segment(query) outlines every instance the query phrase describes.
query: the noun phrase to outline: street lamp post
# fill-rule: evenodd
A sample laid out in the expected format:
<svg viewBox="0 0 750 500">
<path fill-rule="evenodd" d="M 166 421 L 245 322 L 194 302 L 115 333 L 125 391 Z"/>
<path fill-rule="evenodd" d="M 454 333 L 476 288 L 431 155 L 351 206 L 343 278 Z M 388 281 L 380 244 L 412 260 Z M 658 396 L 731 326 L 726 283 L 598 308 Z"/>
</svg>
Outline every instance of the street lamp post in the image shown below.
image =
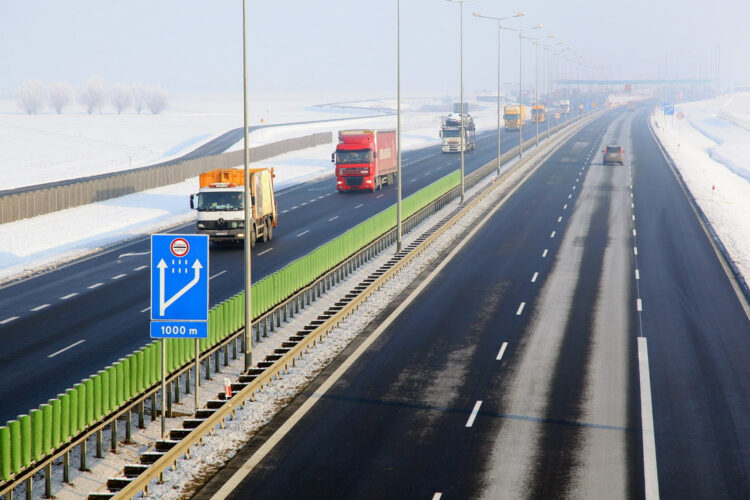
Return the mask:
<svg viewBox="0 0 750 500">
<path fill-rule="evenodd" d="M 525 37 L 523 36 L 524 29 L 519 29 L 519 40 L 519 114 L 520 112 L 519 118 L 522 123 L 523 119 L 522 105 L 523 71 L 523 46 L 522 42 L 524 38 L 528 38 L 533 40 L 537 40 L 535 38 Z M 522 157 L 523 151 L 523 123 L 519 127 L 519 158 Z M 535 29 L 540 29 L 544 27 L 541 23 L 528 29 L 528 30 Z"/>
<path fill-rule="evenodd" d="M 461 203 L 463 204 L 465 197 L 464 166 L 465 139 L 464 116 L 464 112 L 465 106 L 464 102 L 463 85 L 463 4 L 473 0 L 448 0 L 446 1 L 458 3 L 460 4 L 460 135 L 460 163 L 461 179 L 460 183 L 461 187 Z"/>
<path fill-rule="evenodd" d="M 245 236 L 244 254 L 245 266 L 245 323 L 244 342 L 245 346 L 244 361 L 244 369 L 246 373 L 252 368 L 252 314 L 251 291 L 251 258 L 252 236 L 251 199 L 249 185 L 250 179 L 249 174 L 248 115 L 248 89 L 247 82 L 248 78 L 247 61 L 246 16 L 246 0 L 243 0 L 243 76 L 244 122 L 244 202 Z"/>
<path fill-rule="evenodd" d="M 501 108 L 501 75 L 500 71 L 501 65 L 501 31 L 506 28 L 501 25 L 501 21 L 513 18 L 521 17 L 526 15 L 526 12 L 519 12 L 513 16 L 501 17 L 496 17 L 486 16 L 476 12 L 474 14 L 475 17 L 493 20 L 497 21 L 498 33 L 498 48 L 497 52 L 498 56 L 497 69 L 497 142 L 497 171 L 499 176 L 501 166 L 500 162 L 501 154 Z"/>
<path fill-rule="evenodd" d="M 401 126 L 400 76 L 400 0 L 397 0 L 397 253 L 402 250 L 402 172 L 401 149 Z"/>
</svg>

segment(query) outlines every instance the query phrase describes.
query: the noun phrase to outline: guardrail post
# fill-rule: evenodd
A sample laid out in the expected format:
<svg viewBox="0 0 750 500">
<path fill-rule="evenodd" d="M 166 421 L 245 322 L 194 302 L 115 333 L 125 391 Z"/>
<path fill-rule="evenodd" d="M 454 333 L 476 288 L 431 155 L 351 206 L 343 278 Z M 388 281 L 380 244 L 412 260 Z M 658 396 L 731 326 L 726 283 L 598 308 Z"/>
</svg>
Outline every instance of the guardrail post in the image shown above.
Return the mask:
<svg viewBox="0 0 750 500">
<path fill-rule="evenodd" d="M 83 439 L 80 445 L 80 465 L 79 470 L 85 472 L 87 469 L 87 439 Z"/>
<path fill-rule="evenodd" d="M 138 424 L 140 429 L 145 429 L 145 420 L 144 401 L 141 401 L 138 405 L 139 420 L 139 424 Z"/>
<path fill-rule="evenodd" d="M 165 416 L 171 419 L 172 415 L 172 395 L 171 386 L 168 385 L 165 389 L 166 391 L 166 402 L 167 406 Z M 171 385 L 174 382 L 170 382 Z M 166 431 L 166 429 L 163 430 Z"/>
<path fill-rule="evenodd" d="M 151 393 L 151 418 L 152 422 L 156 420 L 157 416 L 156 396 L 156 392 Z"/>
<path fill-rule="evenodd" d="M 103 458 L 103 434 L 101 429 L 99 429 L 96 433 L 96 458 Z"/>
<path fill-rule="evenodd" d="M 67 450 L 63 455 L 63 482 L 67 484 L 71 483 L 70 482 L 70 454 Z"/>
<path fill-rule="evenodd" d="M 30 476 L 30 477 L 26 479 L 25 484 L 26 490 L 26 494 L 25 496 L 27 500 L 33 500 L 32 494 L 33 492 L 33 476 Z"/>
<path fill-rule="evenodd" d="M 217 348 L 214 352 L 214 370 L 216 374 L 220 374 L 220 348 Z"/>
<path fill-rule="evenodd" d="M 117 421 L 116 417 L 111 424 L 111 444 L 110 448 L 112 452 L 117 453 L 118 444 Z"/>
<path fill-rule="evenodd" d="M 125 430 L 126 436 L 126 440 L 127 442 L 131 442 L 132 432 L 132 413 L 130 408 L 128 408 L 128 409 L 125 413 L 126 421 Z"/>
<path fill-rule="evenodd" d="M 52 498 L 52 487 L 51 483 L 52 477 L 52 464 L 50 461 L 45 467 L 45 491 L 44 498 Z"/>
<path fill-rule="evenodd" d="M 173 383 L 174 389 L 174 400 L 175 404 L 179 404 L 180 402 L 180 375 L 178 375 L 178 376 Z"/>
</svg>

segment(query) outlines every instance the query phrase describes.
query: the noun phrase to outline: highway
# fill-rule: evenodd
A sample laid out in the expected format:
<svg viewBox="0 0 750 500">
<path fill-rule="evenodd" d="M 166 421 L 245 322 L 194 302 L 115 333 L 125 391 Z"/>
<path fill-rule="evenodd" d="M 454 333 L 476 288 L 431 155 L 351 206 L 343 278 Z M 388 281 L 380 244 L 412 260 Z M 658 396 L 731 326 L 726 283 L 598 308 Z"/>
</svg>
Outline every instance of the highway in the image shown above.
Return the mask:
<svg viewBox="0 0 750 500">
<path fill-rule="evenodd" d="M 0 376 L 5 380 L 0 390 L 0 422 L 6 421 L 43 403 L 92 374 L 148 343 L 149 299 L 149 237 L 141 237 L 109 248 L 94 255 L 28 278 L 7 284 L 0 289 L 0 333 L 5 347 L 0 353 Z M 375 193 L 337 194 L 333 176 L 287 189 L 277 195 L 280 218 L 272 242 L 254 247 L 253 278 L 258 280 L 394 203 L 396 199 L 395 188 L 389 187 Z M 404 153 L 404 197 L 459 167 L 459 155 L 442 154 L 438 145 Z M 227 299 L 243 288 L 243 249 L 234 247 L 212 247 L 210 258 L 210 300 L 212 305 Z M 487 131 L 478 138 L 479 152 L 465 154 L 467 174 L 495 157 L 497 135 Z M 516 146 L 518 135 L 506 132 L 503 136 L 504 149 Z M 176 233 L 194 233 L 194 224 L 171 229 Z M 174 203 L 188 205 L 188 200 L 175 196 Z M 531 137 L 532 128 L 527 126 L 524 137 Z"/>
<path fill-rule="evenodd" d="M 710 243 L 648 129 L 645 106 L 632 113 L 621 109 L 602 115 L 566 142 L 486 223 L 439 273 L 427 270 L 417 281 L 429 283 L 420 295 L 408 288 L 397 302 L 408 305 L 400 316 L 386 312 L 194 497 L 209 498 L 224 484 L 234 488 L 229 498 L 623 498 L 741 498 L 750 497 L 750 426 L 746 424 L 750 408 L 750 322 Z M 601 165 L 601 148 L 612 141 L 625 146 L 625 165 Z M 345 360 L 380 324 L 387 326 L 345 373 L 339 371 Z M 273 445 L 246 476 L 236 473 L 265 443 Z M 296 422 L 284 436 L 278 432 L 286 422 Z M 300 408 L 307 400 L 316 402 L 305 414 Z"/>
</svg>

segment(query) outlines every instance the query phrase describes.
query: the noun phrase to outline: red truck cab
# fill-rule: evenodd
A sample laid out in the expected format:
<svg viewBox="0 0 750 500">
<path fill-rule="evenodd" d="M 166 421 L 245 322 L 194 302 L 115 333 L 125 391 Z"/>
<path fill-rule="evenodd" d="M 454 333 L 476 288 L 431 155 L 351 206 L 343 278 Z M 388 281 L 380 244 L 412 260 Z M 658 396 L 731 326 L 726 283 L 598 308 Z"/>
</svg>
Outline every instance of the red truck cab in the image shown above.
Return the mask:
<svg viewBox="0 0 750 500">
<path fill-rule="evenodd" d="M 394 185 L 397 167 L 396 148 L 396 134 L 394 130 L 344 130 L 339 132 L 339 142 L 331 160 L 336 164 L 337 190 L 341 192 L 352 190 L 368 190 L 373 192 L 379 189 L 384 185 Z"/>
</svg>

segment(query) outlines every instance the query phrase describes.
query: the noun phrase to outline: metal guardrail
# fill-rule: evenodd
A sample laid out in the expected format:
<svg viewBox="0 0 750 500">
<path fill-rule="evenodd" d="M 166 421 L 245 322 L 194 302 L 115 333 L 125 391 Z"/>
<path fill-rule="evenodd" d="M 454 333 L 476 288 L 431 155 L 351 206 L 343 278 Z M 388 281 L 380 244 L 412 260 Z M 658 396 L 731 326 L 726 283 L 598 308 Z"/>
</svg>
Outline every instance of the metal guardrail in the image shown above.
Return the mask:
<svg viewBox="0 0 750 500">
<path fill-rule="evenodd" d="M 31 187 L 20 192 L 10 191 L 0 195 L 0 224 L 19 220 L 91 203 L 98 202 L 163 186 L 178 183 L 207 171 L 220 168 L 231 168 L 242 164 L 244 160 L 244 150 L 238 150 L 179 162 L 173 164 L 133 169 L 66 181 L 53 185 Z M 332 142 L 332 132 L 324 132 L 301 137 L 287 139 L 251 148 L 251 158 L 255 161 L 264 160 L 280 154 L 285 153 Z"/>
<path fill-rule="evenodd" d="M 159 382 L 132 398 L 114 411 L 83 430 L 53 453 L 37 462 L 33 462 L 10 481 L 0 486 L 0 498 L 12 499 L 13 490 L 22 483 L 26 483 L 26 498 L 31 499 L 34 474 L 45 472 L 45 497 L 51 497 L 52 463 L 57 460 L 63 460 L 63 481 L 68 482 L 70 475 L 70 451 L 80 446 L 80 470 L 86 470 L 87 449 L 88 441 L 92 436 L 96 437 L 96 458 L 102 458 L 104 451 L 103 430 L 111 428 L 110 449 L 116 451 L 118 444 L 117 420 L 125 418 L 125 439 L 130 440 L 133 413 L 138 414 L 138 428 L 145 428 L 145 402 L 150 399 L 150 418 L 155 421 L 159 412 L 157 395 L 161 388 Z M 397 233 L 394 227 L 310 284 L 259 317 L 253 324 L 253 340 L 257 342 L 309 304 L 370 259 L 395 242 Z M 243 350 L 244 329 L 239 329 L 200 355 L 200 363 L 207 379 L 211 377 L 211 363 L 213 355 L 214 371 L 218 373 L 221 368 L 221 354 L 224 353 L 224 365 L 228 364 L 230 345 L 236 360 L 238 351 Z M 403 229 L 405 233 L 409 231 L 450 202 L 460 196 L 460 186 L 456 186 L 403 221 Z M 172 395 L 176 403 L 180 397 L 180 384 L 184 381 L 186 389 L 190 387 L 190 378 L 195 363 L 194 358 L 168 375 L 167 380 L 168 395 L 166 413 L 171 416 Z M 497 161 L 493 160 L 465 177 L 465 186 L 470 188 L 491 172 L 497 169 Z M 502 155 L 500 163 L 505 163 L 518 155 L 517 146 Z M 549 133 L 555 133 L 581 120 L 577 119 L 551 128 Z M 537 138 L 533 137 L 524 142 L 524 150 L 532 146 Z M 533 157 L 533 151 L 528 151 L 525 161 Z"/>
</svg>

